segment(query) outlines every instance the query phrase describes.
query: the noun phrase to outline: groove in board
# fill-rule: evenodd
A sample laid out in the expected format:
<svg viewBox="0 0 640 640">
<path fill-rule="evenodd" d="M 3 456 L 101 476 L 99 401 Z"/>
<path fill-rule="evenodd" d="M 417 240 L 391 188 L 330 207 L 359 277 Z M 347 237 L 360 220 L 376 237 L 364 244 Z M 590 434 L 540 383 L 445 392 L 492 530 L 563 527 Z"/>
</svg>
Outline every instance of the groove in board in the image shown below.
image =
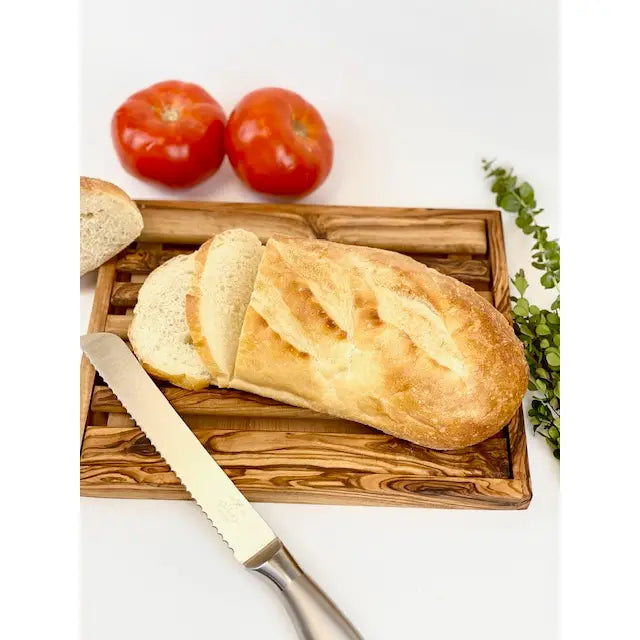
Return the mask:
<svg viewBox="0 0 640 640">
<path fill-rule="evenodd" d="M 180 413 L 181 418 L 190 428 L 209 429 L 231 431 L 281 431 L 323 433 L 368 434 L 380 434 L 381 432 L 363 424 L 338 418 L 324 417 L 320 419 L 308 418 L 263 418 L 232 416 L 189 414 Z M 108 418 L 106 427 L 121 427 L 137 428 L 135 423 L 127 413 L 107 413 Z M 498 432 L 486 440 L 497 439 L 507 440 L 508 436 L 508 427 Z"/>
<path fill-rule="evenodd" d="M 197 391 L 193 391 L 171 386 L 160 387 L 161 391 L 177 412 L 187 414 L 220 415 L 248 417 L 295 418 L 333 419 L 329 416 L 299 407 L 283 404 L 275 400 L 233 389 L 222 389 L 211 387 Z M 126 413 L 125 409 L 112 391 L 107 386 L 95 386 L 90 408 L 94 411 Z"/>
<path fill-rule="evenodd" d="M 154 251 L 146 249 L 139 249 L 132 251 L 127 251 L 117 262 L 117 270 L 121 272 L 136 274 L 147 274 L 168 260 L 179 255 L 187 254 L 193 252 L 191 247 L 187 249 L 180 250 L 176 249 L 159 249 Z"/>
<path fill-rule="evenodd" d="M 180 414 L 184 422 L 191 428 L 200 428 L 247 431 L 299 431 L 315 433 L 360 433 L 367 434 L 380 433 L 372 428 L 362 424 L 336 418 L 324 418 L 320 419 L 304 418 L 259 418 L 231 416 Z M 135 422 L 125 413 L 109 413 L 108 426 L 123 427 L 136 427 Z M 501 437 L 506 437 L 502 433 Z"/>
</svg>

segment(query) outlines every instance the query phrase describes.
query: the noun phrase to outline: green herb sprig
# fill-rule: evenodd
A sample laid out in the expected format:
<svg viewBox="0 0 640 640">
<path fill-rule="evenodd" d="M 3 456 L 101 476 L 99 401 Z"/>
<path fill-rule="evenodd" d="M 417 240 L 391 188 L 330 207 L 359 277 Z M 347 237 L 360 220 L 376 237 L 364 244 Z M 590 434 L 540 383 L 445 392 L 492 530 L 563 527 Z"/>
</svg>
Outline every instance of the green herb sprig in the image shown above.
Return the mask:
<svg viewBox="0 0 640 640">
<path fill-rule="evenodd" d="M 483 160 L 483 168 L 488 179 L 492 181 L 491 191 L 495 193 L 497 206 L 506 211 L 516 214 L 516 224 L 526 234 L 534 237 L 532 267 L 544 272 L 539 280 L 545 289 L 556 289 L 557 295 L 549 309 L 542 309 L 530 303 L 524 294 L 529 286 L 523 270 L 519 270 L 511 280 L 519 296 L 512 296 L 515 331 L 524 346 L 526 357 L 530 370 L 529 387 L 533 395 L 528 413 L 534 432 L 543 436 L 552 449 L 554 457 L 560 459 L 560 246 L 557 240 L 548 238 L 548 228 L 537 224 L 535 217 L 544 210 L 537 207 L 534 190 L 528 182 L 519 182 L 512 170 L 494 166 L 494 161 Z"/>
</svg>

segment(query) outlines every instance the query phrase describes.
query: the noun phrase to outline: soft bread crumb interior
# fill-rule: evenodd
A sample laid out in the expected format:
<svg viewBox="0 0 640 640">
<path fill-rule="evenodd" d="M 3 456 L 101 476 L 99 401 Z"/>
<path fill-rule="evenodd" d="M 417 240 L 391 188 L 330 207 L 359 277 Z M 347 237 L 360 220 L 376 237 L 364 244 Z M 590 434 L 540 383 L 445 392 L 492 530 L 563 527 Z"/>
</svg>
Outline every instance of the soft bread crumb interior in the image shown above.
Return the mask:
<svg viewBox="0 0 640 640">
<path fill-rule="evenodd" d="M 117 253 L 139 235 L 142 229 L 142 223 L 138 212 L 133 210 L 133 205 L 111 194 L 89 193 L 81 195 L 80 204 L 80 218 L 81 274 L 98 266 Z"/>
<path fill-rule="evenodd" d="M 199 308 L 200 324 L 203 336 L 216 363 L 223 374 L 221 382 L 227 383 L 232 376 L 240 334 L 263 252 L 263 248 L 257 236 L 242 229 L 233 229 L 217 235 L 212 241 L 200 280 L 201 298 Z"/>
<path fill-rule="evenodd" d="M 130 334 L 130 339 L 136 353 L 147 365 L 167 376 L 186 376 L 204 381 L 210 378 L 209 374 L 192 343 L 185 314 L 185 298 L 190 286 L 195 267 L 194 254 L 176 256 L 154 271 L 145 281 L 140 290 Z"/>
</svg>

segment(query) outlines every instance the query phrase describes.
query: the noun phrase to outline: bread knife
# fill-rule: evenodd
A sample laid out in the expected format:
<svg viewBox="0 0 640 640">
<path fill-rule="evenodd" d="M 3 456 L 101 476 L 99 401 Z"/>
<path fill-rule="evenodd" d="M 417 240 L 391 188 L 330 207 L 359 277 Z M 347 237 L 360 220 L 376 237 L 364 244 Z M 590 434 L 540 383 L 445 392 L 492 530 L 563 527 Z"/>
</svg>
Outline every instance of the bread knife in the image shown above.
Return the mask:
<svg viewBox="0 0 640 640">
<path fill-rule="evenodd" d="M 232 551 L 236 559 L 246 568 L 264 576 L 277 586 L 300 638 L 304 640 L 363 640 L 359 633 L 330 599 L 304 572 L 276 535 L 200 443 L 145 371 L 122 339 L 111 333 L 92 333 L 81 337 L 81 347 L 104 380 L 174 472 Z"/>
</svg>

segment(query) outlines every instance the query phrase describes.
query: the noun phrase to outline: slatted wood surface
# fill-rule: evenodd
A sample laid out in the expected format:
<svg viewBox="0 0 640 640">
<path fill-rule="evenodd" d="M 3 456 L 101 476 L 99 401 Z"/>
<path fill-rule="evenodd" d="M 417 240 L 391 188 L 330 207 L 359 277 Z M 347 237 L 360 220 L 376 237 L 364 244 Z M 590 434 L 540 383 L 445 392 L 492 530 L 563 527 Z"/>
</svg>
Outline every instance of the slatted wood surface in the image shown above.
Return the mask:
<svg viewBox="0 0 640 640">
<path fill-rule="evenodd" d="M 473 447 L 447 452 L 431 450 L 385 435 L 368 427 L 238 391 L 211 388 L 190 392 L 158 381 L 160 388 L 200 441 L 251 501 L 385 505 L 452 508 L 525 509 L 532 499 L 522 409 L 497 435 Z M 191 252 L 210 236 L 228 228 L 243 227 L 257 234 L 264 241 L 276 233 L 398 250 L 427 265 L 470 285 L 510 319 L 508 279 L 499 211 L 486 211 L 152 201 L 139 201 L 145 229 L 137 242 L 100 268 L 89 331 L 110 331 L 125 338 L 141 284 L 150 271 L 177 254 Z M 81 494 L 86 496 L 189 499 L 182 485 L 84 357 L 81 366 Z"/>
</svg>

